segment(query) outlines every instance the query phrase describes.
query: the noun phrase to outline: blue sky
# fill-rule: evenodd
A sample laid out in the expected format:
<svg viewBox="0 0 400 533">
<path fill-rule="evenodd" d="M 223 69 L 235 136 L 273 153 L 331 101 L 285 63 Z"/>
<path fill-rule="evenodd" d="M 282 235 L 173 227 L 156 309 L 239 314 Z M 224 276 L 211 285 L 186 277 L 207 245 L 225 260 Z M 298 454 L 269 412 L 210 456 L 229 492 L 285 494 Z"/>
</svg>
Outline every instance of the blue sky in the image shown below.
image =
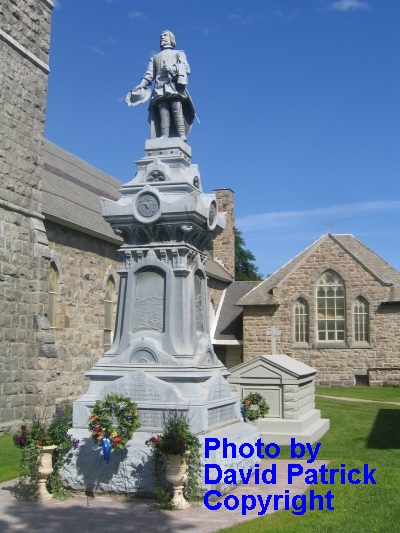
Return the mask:
<svg viewBox="0 0 400 533">
<path fill-rule="evenodd" d="M 256 255 L 258 269 L 265 275 L 274 271 L 327 231 L 327 223 L 332 222 L 331 233 L 352 233 L 398 270 L 400 266 L 400 3 L 396 0 L 163 0 L 57 0 L 53 11 L 46 138 L 123 182 L 131 180 L 137 170 L 134 161 L 143 155 L 144 141 L 149 135 L 146 104 L 128 110 L 124 100 L 127 92 L 138 84 L 150 58 L 159 48 L 159 35 L 164 28 L 173 31 L 177 40 L 177 48 L 185 51 L 192 70 L 188 86 L 201 124 L 195 123 L 188 140 L 192 150 L 192 162 L 199 165 L 204 192 L 225 187 L 235 191 L 236 225 L 243 233 L 247 246 Z"/>
</svg>

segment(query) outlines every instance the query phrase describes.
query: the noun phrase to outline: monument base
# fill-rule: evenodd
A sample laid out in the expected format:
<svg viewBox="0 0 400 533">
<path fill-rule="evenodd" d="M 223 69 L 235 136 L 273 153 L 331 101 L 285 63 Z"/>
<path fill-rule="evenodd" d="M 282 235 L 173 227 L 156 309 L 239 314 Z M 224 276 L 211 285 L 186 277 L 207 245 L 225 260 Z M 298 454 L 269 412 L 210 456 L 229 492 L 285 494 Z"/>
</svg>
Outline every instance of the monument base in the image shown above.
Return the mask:
<svg viewBox="0 0 400 533">
<path fill-rule="evenodd" d="M 80 440 L 78 448 L 71 450 L 60 472 L 60 476 L 64 486 L 77 491 L 134 494 L 141 496 L 154 496 L 153 457 L 152 449 L 144 443 L 154 434 L 146 432 L 136 432 L 126 446 L 124 450 L 116 449 L 112 452 L 109 464 L 104 460 L 102 450 L 93 440 L 86 429 L 72 428 L 68 433 L 74 438 Z M 223 471 L 229 468 L 237 469 L 242 468 L 246 470 L 253 467 L 257 461 L 257 457 L 244 458 L 239 455 L 239 447 L 245 443 L 254 444 L 260 436 L 259 428 L 242 422 L 237 422 L 218 429 L 211 430 L 205 434 L 199 436 L 199 440 L 203 445 L 200 453 L 203 465 L 207 463 L 218 464 Z M 204 468 L 200 483 L 202 494 L 212 489 L 225 493 L 232 489 L 232 485 L 222 483 L 204 485 Z M 223 438 L 237 447 L 237 457 L 232 460 L 230 452 L 227 458 L 223 457 Z M 216 439 L 220 444 L 219 448 L 210 452 L 210 457 L 205 459 L 205 438 Z"/>
<path fill-rule="evenodd" d="M 321 411 L 314 409 L 307 412 L 295 420 L 266 418 L 258 421 L 262 439 L 264 443 L 268 443 L 273 442 L 280 445 L 289 445 L 292 438 L 301 443 L 315 443 L 330 429 L 330 419 L 321 419 Z"/>
</svg>

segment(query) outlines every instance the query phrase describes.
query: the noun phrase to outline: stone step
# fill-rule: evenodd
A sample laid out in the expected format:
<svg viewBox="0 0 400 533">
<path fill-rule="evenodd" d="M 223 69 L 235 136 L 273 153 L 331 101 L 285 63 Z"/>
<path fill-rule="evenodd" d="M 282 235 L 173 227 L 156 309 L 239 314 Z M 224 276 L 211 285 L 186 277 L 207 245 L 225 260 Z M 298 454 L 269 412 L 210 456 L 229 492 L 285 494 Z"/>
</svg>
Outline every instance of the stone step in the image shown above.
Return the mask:
<svg viewBox="0 0 400 533">
<path fill-rule="evenodd" d="M 291 443 L 291 438 L 295 438 L 297 442 L 307 443 L 305 442 L 313 443 L 322 437 L 330 427 L 330 421 L 327 419 L 321 419 L 321 414 L 320 410 L 312 410 L 301 417 L 297 420 L 289 420 L 279 419 L 275 420 L 267 419 L 263 419 L 259 421 L 259 426 L 264 443 L 273 442 L 280 445 L 287 445 Z"/>
</svg>

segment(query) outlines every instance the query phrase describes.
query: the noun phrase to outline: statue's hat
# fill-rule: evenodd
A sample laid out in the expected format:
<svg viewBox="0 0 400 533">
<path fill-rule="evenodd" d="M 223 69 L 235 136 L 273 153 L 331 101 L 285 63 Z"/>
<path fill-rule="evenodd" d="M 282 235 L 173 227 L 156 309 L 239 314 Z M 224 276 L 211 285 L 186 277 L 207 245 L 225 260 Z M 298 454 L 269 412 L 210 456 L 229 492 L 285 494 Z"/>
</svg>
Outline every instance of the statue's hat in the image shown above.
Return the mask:
<svg viewBox="0 0 400 533">
<path fill-rule="evenodd" d="M 150 98 L 151 94 L 151 90 L 147 87 L 143 87 L 139 85 L 128 93 L 126 97 L 126 101 L 129 107 L 134 106 L 141 104 L 145 102 Z"/>
</svg>

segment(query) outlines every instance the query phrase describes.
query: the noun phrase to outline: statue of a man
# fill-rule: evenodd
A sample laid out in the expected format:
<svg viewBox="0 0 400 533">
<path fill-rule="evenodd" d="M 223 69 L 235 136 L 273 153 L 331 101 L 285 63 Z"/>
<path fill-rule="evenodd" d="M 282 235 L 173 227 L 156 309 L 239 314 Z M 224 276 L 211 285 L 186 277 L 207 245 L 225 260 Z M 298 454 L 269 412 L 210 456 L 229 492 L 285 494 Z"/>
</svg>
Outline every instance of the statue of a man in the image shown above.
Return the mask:
<svg viewBox="0 0 400 533">
<path fill-rule="evenodd" d="M 160 137 L 180 137 L 185 142 L 195 116 L 194 106 L 186 88 L 190 69 L 185 53 L 181 50 L 175 50 L 176 43 L 174 35 L 167 30 L 160 35 L 160 44 L 161 52 L 152 57 L 140 84 L 126 95 L 128 106 L 142 103 L 147 100 L 150 95 L 149 87 L 154 80 L 154 86 L 151 95 L 149 110 L 149 121 L 151 125 L 151 138 Z"/>
</svg>

